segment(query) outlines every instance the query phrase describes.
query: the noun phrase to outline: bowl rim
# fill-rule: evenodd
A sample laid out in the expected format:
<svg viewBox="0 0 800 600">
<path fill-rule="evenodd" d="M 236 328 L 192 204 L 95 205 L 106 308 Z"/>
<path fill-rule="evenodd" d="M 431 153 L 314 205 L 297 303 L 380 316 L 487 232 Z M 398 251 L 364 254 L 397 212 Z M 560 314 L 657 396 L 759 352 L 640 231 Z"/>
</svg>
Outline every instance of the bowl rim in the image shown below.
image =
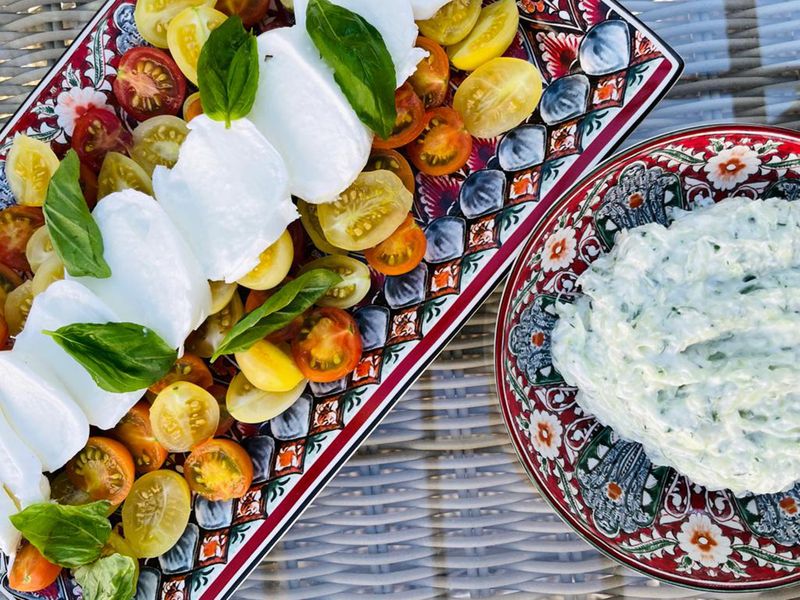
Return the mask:
<svg viewBox="0 0 800 600">
<path fill-rule="evenodd" d="M 649 147 L 667 143 L 672 139 L 688 136 L 724 134 L 736 130 L 741 133 L 755 133 L 795 138 L 800 145 L 800 132 L 784 127 L 751 123 L 720 122 L 680 128 L 648 138 L 605 159 L 547 207 L 531 230 L 506 279 L 500 300 L 495 324 L 494 351 L 494 381 L 503 422 L 515 453 L 528 479 L 545 502 L 570 529 L 597 551 L 617 564 L 630 569 L 639 574 L 667 584 L 694 591 L 730 594 L 775 590 L 796 586 L 800 583 L 800 571 L 792 580 L 774 583 L 764 582 L 758 583 L 746 582 L 740 587 L 725 587 L 712 584 L 696 585 L 680 580 L 676 580 L 620 556 L 615 556 L 611 550 L 557 505 L 529 467 L 527 458 L 522 454 L 516 433 L 506 409 L 508 399 L 504 389 L 502 359 L 507 338 L 504 325 L 509 313 L 509 306 L 514 295 L 513 284 L 526 263 L 535 239 L 551 216 L 582 187 L 589 181 L 617 163 L 630 159 Z"/>
</svg>

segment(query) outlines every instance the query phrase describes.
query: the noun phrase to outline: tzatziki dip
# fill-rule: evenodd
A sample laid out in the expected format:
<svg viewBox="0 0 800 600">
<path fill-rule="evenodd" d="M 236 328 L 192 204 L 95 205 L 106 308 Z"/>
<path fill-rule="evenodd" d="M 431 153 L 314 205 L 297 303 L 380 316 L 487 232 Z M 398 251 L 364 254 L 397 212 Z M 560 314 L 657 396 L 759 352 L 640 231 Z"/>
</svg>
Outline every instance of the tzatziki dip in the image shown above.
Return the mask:
<svg viewBox="0 0 800 600">
<path fill-rule="evenodd" d="M 618 233 L 613 250 L 595 260 L 577 281 L 582 294 L 574 303 L 560 303 L 552 341 L 553 364 L 569 385 L 577 387 L 579 405 L 624 438 L 641 443 L 654 464 L 669 466 L 709 489 L 730 489 L 735 495 L 771 493 L 787 490 L 800 476 L 800 202 L 733 198 L 691 212 L 677 211 L 669 228 L 653 223 Z"/>
</svg>

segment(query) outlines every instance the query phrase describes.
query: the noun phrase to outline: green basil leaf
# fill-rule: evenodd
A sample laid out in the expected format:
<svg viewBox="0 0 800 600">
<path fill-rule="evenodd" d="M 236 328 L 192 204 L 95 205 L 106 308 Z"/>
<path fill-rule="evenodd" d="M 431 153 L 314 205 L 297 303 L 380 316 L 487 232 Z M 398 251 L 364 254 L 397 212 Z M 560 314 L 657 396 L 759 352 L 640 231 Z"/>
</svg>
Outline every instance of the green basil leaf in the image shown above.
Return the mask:
<svg viewBox="0 0 800 600">
<path fill-rule="evenodd" d="M 43 503 L 33 504 L 22 511 L 10 517 L 12 524 L 46 559 L 55 564 L 69 568 L 75 568 L 97 561 L 111 534 L 111 525 L 107 517 L 111 505 L 107 500 L 78 506 Z"/>
<path fill-rule="evenodd" d="M 391 56 L 380 33 L 369 23 L 359 15 L 328 0 L 310 0 L 307 9 L 307 30 L 324 61 L 333 69 L 335 79 L 361 121 L 384 139 L 389 137 L 393 130 L 397 116 L 395 102 L 396 74 Z"/>
<path fill-rule="evenodd" d="M 267 335 L 284 327 L 309 308 L 333 286 L 341 282 L 342 278 L 334 272 L 326 269 L 315 269 L 304 274 L 285 285 L 268 299 L 265 303 L 243 317 L 226 336 L 211 359 L 216 360 L 219 356 L 247 350 Z"/>
<path fill-rule="evenodd" d="M 244 29 L 240 16 L 231 16 L 221 25 L 213 30 L 201 50 L 198 62 L 198 84 L 204 113 L 214 120 L 223 121 L 229 126 L 232 120 L 245 117 L 252 108 L 257 90 L 259 73 L 257 42 L 254 36 Z"/>
<path fill-rule="evenodd" d="M 79 184 L 79 176 L 80 162 L 74 150 L 69 150 L 51 179 L 48 188 L 43 208 L 44 217 L 54 249 L 64 264 L 66 271 L 74 277 L 89 276 L 97 278 L 107 278 L 111 276 L 111 270 L 103 256 L 104 247 L 101 233 L 89 210 Z"/>
<path fill-rule="evenodd" d="M 137 391 L 148 387 L 168 373 L 177 359 L 177 353 L 153 331 L 141 325 L 123 322 L 102 324 L 78 323 L 65 326 L 55 331 L 46 331 L 66 352 L 86 369 L 98 386 L 107 391 L 118 393 Z"/>
<path fill-rule="evenodd" d="M 99 559 L 91 564 L 74 569 L 73 574 L 76 580 L 83 590 L 83 600 L 130 600 L 135 597 L 137 584 L 136 577 L 136 561 L 131 557 L 115 553 L 109 556 Z"/>
</svg>

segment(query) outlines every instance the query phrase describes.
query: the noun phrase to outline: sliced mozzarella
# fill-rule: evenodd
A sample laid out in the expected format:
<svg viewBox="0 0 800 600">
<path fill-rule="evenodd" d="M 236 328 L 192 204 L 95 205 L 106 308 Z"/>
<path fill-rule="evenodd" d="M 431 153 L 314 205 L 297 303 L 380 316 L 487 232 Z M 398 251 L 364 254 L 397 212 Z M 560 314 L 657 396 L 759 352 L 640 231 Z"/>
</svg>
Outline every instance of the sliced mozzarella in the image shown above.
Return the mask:
<svg viewBox="0 0 800 600">
<path fill-rule="evenodd" d="M 410 0 L 410 2 L 415 20 L 424 20 L 429 19 L 435 15 L 437 11 L 452 0 Z"/>
<path fill-rule="evenodd" d="M 0 412 L 0 482 L 16 499 L 23 506 L 46 500 L 49 496 L 49 488 L 42 474 L 42 463 L 34 453 L 16 433 L 2 412 Z"/>
<path fill-rule="evenodd" d="M 258 264 L 260 254 L 280 237 L 290 223 L 299 217 L 289 193 L 286 165 L 280 155 L 248 119 L 232 121 L 230 128 L 201 114 L 189 123 L 190 132 L 181 147 L 177 164 L 170 170 L 158 166 L 153 175 L 154 193 L 198 258 L 206 278 L 210 280 L 233 282 L 243 277 Z"/>
<path fill-rule="evenodd" d="M 93 213 L 102 234 L 104 243 L 104 256 L 112 272 L 111 277 L 104 279 L 85 277 L 77 279 L 110 307 L 121 319 L 149 327 L 174 348 L 180 348 L 188 334 L 202 323 L 210 312 L 211 298 L 208 282 L 192 251 L 164 210 L 152 197 L 133 190 L 126 190 L 108 195 L 99 202 Z"/>
<path fill-rule="evenodd" d="M 111 309 L 83 285 L 74 281 L 57 281 L 49 286 L 47 290 L 35 298 L 24 329 L 16 339 L 14 350 L 26 355 L 39 371 L 55 376 L 57 380 L 75 399 L 86 415 L 90 424 L 105 429 L 113 428 L 130 408 L 141 398 L 144 391 L 120 394 L 108 392 L 99 387 L 84 368 L 64 351 L 50 336 L 43 334 L 42 330 L 55 330 L 63 326 L 75 323 L 106 323 L 120 320 Z"/>
<path fill-rule="evenodd" d="M 365 166 L 369 156 L 373 135 L 361 122 L 334 80 L 332 71 L 325 64 L 304 29 L 293 27 L 271 30 L 259 36 L 258 43 L 261 64 L 258 90 L 253 108 L 249 117 L 285 160 L 289 175 L 289 187 L 292 194 L 312 203 L 331 202 L 352 183 Z"/>
<path fill-rule="evenodd" d="M 21 510 L 4 489 L 2 483 L 0 483 L 0 552 L 10 557 L 14 556 L 21 541 L 21 534 L 13 525 L 9 518 Z"/>
<path fill-rule="evenodd" d="M 335 4 L 341 6 L 359 15 L 374 27 L 381 35 L 395 66 L 397 87 L 401 86 L 416 70 L 417 64 L 428 55 L 425 51 L 415 46 L 419 34 L 411 4 L 406 0 L 331 0 Z M 305 29 L 308 0 L 294 0 L 295 12 L 298 25 Z"/>
<path fill-rule="evenodd" d="M 86 417 L 74 400 L 61 389 L 50 384 L 36 372 L 23 356 L 12 350 L 0 352 L 0 409 L 17 436 L 28 446 L 41 463 L 42 468 L 46 471 L 54 471 L 62 466 L 86 444 L 89 434 L 89 425 Z"/>
</svg>

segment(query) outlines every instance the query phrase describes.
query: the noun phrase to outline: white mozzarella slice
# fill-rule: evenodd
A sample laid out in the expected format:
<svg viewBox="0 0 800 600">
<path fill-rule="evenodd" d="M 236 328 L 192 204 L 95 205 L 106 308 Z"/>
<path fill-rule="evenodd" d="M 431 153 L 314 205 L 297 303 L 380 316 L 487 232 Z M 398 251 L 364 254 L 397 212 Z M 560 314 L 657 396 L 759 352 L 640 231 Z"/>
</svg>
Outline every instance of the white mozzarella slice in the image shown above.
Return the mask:
<svg viewBox="0 0 800 600">
<path fill-rule="evenodd" d="M 9 518 L 21 510 L 3 488 L 2 482 L 0 485 L 0 552 L 10 557 L 14 556 L 21 541 L 21 534 L 13 525 Z"/>
<path fill-rule="evenodd" d="M 104 279 L 84 277 L 76 279 L 94 293 L 116 313 L 120 319 L 148 327 L 157 333 L 173 348 L 181 348 L 188 334 L 201 324 L 210 312 L 211 298 L 208 282 L 192 251 L 162 206 L 151 197 L 133 190 L 126 190 L 108 195 L 99 202 L 93 213 L 102 234 L 104 243 L 104 257 L 112 272 L 111 277 Z"/>
<path fill-rule="evenodd" d="M 125 414 L 142 396 L 145 390 L 121 394 L 108 392 L 99 387 L 84 368 L 64 351 L 50 336 L 43 334 L 43 330 L 54 330 L 73 323 L 106 323 L 120 320 L 108 306 L 84 286 L 76 281 L 56 281 L 35 298 L 24 329 L 16 339 L 14 350 L 26 355 L 39 371 L 54 375 L 59 383 L 65 387 L 86 414 L 90 424 L 105 429 L 113 428 Z M 0 471 L 0 480 L 4 479 Z"/>
<path fill-rule="evenodd" d="M 417 64 L 428 55 L 425 51 L 415 46 L 418 35 L 418 30 L 409 0 L 331 0 L 335 4 L 341 6 L 359 15 L 374 27 L 381 35 L 395 66 L 397 87 L 401 86 L 416 70 Z M 294 4 L 297 24 L 305 29 L 308 0 L 295 0 Z"/>
<path fill-rule="evenodd" d="M 249 117 L 285 160 L 288 171 L 290 192 L 308 202 L 319 203 L 332 201 L 356 179 L 368 161 L 373 135 L 361 122 L 334 80 L 332 71 L 323 61 L 304 29 L 293 27 L 268 31 L 258 36 L 258 49 L 262 61 L 255 103 Z"/>
<path fill-rule="evenodd" d="M 437 11 L 452 0 L 410 0 L 410 2 L 415 20 L 424 20 L 429 19 L 435 15 Z"/>
<path fill-rule="evenodd" d="M 0 352 L 0 409 L 13 430 L 38 459 L 44 471 L 54 471 L 62 466 L 86 444 L 89 434 L 89 424 L 86 417 L 74 400 L 61 389 L 50 384 L 27 363 L 24 356 L 12 351 Z"/>
<path fill-rule="evenodd" d="M 290 198 L 286 166 L 281 156 L 250 121 L 243 119 L 232 121 L 230 128 L 201 114 L 189 123 L 190 132 L 181 147 L 177 164 L 170 170 L 158 166 L 153 175 L 154 193 L 198 258 L 206 278 L 210 280 L 233 282 L 241 278 L 257 266 L 260 254 L 279 238 L 289 224 L 299 216 Z"/>
<path fill-rule="evenodd" d="M 2 412 L 0 412 L 0 482 L 18 501 L 23 506 L 46 500 L 49 496 L 49 488 L 46 478 L 43 478 L 41 461 L 12 428 Z"/>
</svg>

